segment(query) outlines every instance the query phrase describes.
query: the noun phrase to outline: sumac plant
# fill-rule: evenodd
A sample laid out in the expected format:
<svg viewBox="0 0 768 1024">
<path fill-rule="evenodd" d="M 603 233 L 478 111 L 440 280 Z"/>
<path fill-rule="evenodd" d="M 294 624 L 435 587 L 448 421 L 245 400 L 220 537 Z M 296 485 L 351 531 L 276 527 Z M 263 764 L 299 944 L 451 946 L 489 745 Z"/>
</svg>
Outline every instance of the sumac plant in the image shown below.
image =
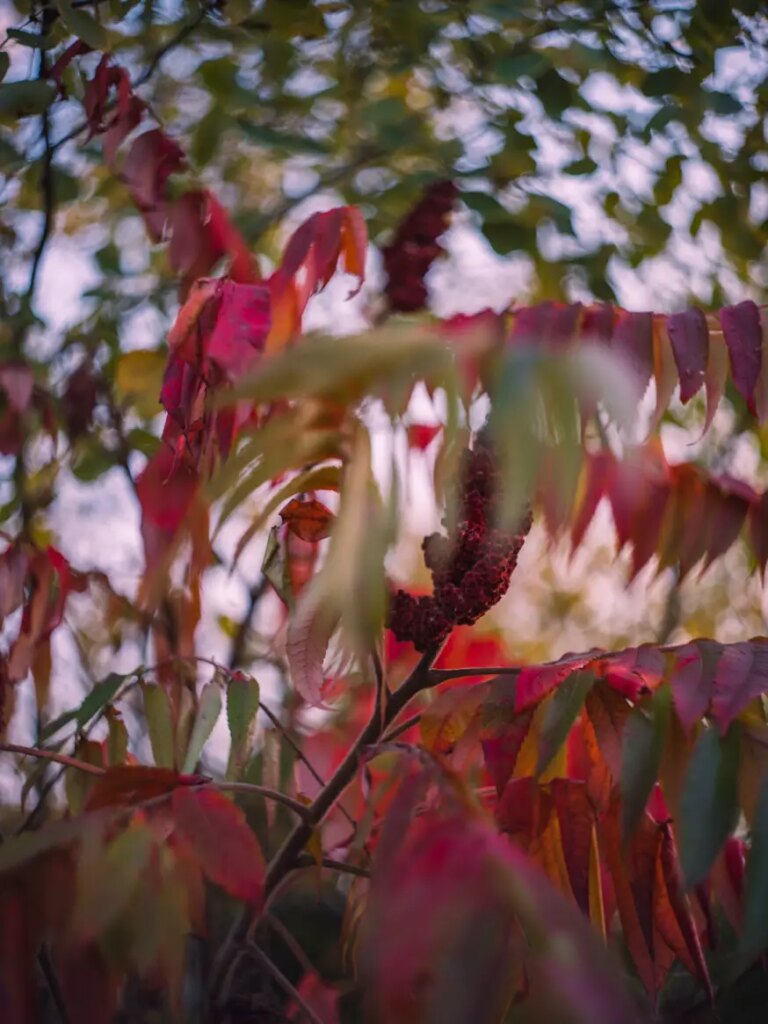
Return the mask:
<svg viewBox="0 0 768 1024">
<path fill-rule="evenodd" d="M 744 580 L 768 563 L 768 495 L 732 473 L 731 462 L 674 461 L 661 445 L 660 426 L 675 417 L 703 436 L 725 406 L 738 431 L 763 439 L 768 411 L 768 310 L 751 299 L 665 314 L 555 298 L 441 318 L 428 312 L 427 273 L 443 251 L 442 237 L 463 197 L 498 243 L 513 213 L 427 160 L 397 112 L 405 93 L 417 111 L 427 78 L 403 84 L 408 45 L 417 64 L 442 46 L 466 44 L 475 68 L 508 44 L 507 88 L 531 81 L 555 120 L 570 104 L 589 53 L 623 81 L 616 17 L 652 44 L 655 30 L 625 4 L 528 5 L 527 33 L 508 38 L 503 4 L 482 4 L 453 23 L 452 4 L 393 4 L 408 42 L 393 42 L 377 5 L 289 3 L 190 5 L 172 37 L 147 3 L 39 3 L 7 39 L 36 53 L 37 74 L 0 85 L 0 116 L 16 125 L 12 152 L 34 125 L 30 164 L 15 196 L 41 195 L 42 228 L 25 294 L 3 294 L 0 447 L 10 472 L 0 556 L 0 749 L 4 789 L 0 851 L 0 1021 L 6 1024 L 184 1021 L 438 1024 L 763 1020 L 768 1000 L 768 638 L 726 643 L 694 636 L 523 664 L 475 625 L 511 591 L 532 529 L 581 547 L 599 508 L 608 505 L 633 579 L 652 562 L 679 580 L 707 570 L 742 538 Z M 215 146 L 216 108 L 188 155 L 142 89 L 165 56 L 202 26 L 213 49 L 226 43 L 263 35 L 264 74 L 348 46 L 350 123 L 380 131 L 335 175 L 338 182 L 404 144 L 394 164 L 418 169 L 416 195 L 381 247 L 384 283 L 361 332 L 341 335 L 301 331 L 308 301 L 344 271 L 355 295 L 364 285 L 369 248 L 364 203 L 314 211 L 269 259 L 229 212 L 215 178 L 193 173 Z M 100 310 L 70 333 L 49 368 L 35 343 L 37 278 L 69 182 L 56 153 L 77 138 L 94 172 L 93 203 L 117 195 L 170 273 L 176 310 L 163 348 L 122 350 L 116 325 L 152 274 L 137 271 L 126 290 L 93 289 Z M 96 564 L 78 564 L 45 516 L 67 471 L 85 483 L 109 469 L 123 475 L 140 509 L 143 573 L 132 591 Z M 223 566 L 231 570 L 261 547 L 263 557 L 242 624 L 224 623 L 233 644 L 228 660 L 213 659 L 199 636 L 208 579 Z M 413 462 L 428 466 L 441 526 L 423 538 L 422 586 L 404 587 L 392 559 L 406 526 Z M 80 631 L 82 665 L 114 661 L 70 702 L 57 639 L 88 600 L 91 630 Z M 730 31 L 731 5 L 700 4 L 685 24 L 699 86 L 717 33 Z M 231 66 L 212 55 L 205 68 L 226 120 L 247 93 Z M 366 95 L 368 51 L 384 54 L 390 88 L 355 122 L 351 97 Z M 291 135 L 240 119 L 265 146 L 323 153 L 323 134 Z M 642 71 L 659 96 L 679 96 L 678 65 Z M 583 30 L 589 32 L 570 57 L 539 37 Z M 302 91 L 271 93 L 282 117 L 301 116 Z M 528 191 L 533 216 L 563 217 L 564 206 Z M 756 34 L 755 5 L 738 5 L 740 34 Z M 725 114 L 740 102 L 707 87 L 701 94 Z M 97 256 L 119 278 L 121 253 L 112 241 Z M 145 37 L 159 46 L 141 74 L 135 47 Z M 735 220 L 745 194 L 740 177 L 726 220 Z M 684 60 L 668 32 L 659 54 Z M 60 136 L 53 112 L 64 107 L 71 123 Z M 261 211 L 273 222 L 292 205 Z"/>
</svg>

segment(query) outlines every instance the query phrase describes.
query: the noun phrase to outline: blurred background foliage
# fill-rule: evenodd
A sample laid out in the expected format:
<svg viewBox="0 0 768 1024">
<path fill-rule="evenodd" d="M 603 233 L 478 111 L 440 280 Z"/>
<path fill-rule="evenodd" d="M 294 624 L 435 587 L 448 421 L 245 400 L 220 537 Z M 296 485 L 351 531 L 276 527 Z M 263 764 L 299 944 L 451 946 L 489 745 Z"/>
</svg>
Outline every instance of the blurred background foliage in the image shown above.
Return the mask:
<svg viewBox="0 0 768 1024">
<path fill-rule="evenodd" d="M 171 181 L 181 194 L 196 183 L 214 189 L 253 249 L 276 262 L 288 226 L 307 211 L 344 202 L 361 206 L 373 243 L 384 246 L 428 183 L 449 178 L 459 183 L 461 200 L 447 244 L 449 259 L 431 272 L 433 306 L 472 311 L 482 303 L 592 298 L 681 310 L 692 299 L 714 308 L 731 299 L 764 296 L 768 213 L 766 116 L 768 101 L 768 21 L 761 0 L 695 0 L 544 2 L 540 0 L 273 0 L 202 3 L 77 0 L 48 9 L 26 2 L 4 4 L 0 99 L 2 277 L 0 281 L 0 360 L 27 359 L 39 390 L 56 397 L 53 407 L 29 406 L 27 440 L 19 451 L 4 441 L 0 526 L 13 533 L 20 519 L 61 546 L 77 564 L 100 564 L 138 524 L 125 479 L 157 446 L 159 404 L 155 400 L 165 360 L 164 334 L 178 306 L 178 289 L 163 245 L 152 245 L 122 183 L 105 168 L 100 144 L 86 137 L 81 100 L 99 54 L 85 54 L 64 69 L 60 97 L 39 81 L 75 36 L 104 50 L 129 71 L 138 93 L 188 156 L 187 167 Z M 729 640 L 765 630 L 759 581 L 737 586 L 747 554 L 737 546 L 704 577 L 678 588 L 668 571 L 654 583 L 652 565 L 623 597 L 624 566 L 614 564 L 612 526 L 606 517 L 593 527 L 594 539 L 572 562 L 541 535 L 527 547 L 512 593 L 495 615 L 511 655 L 542 659 L 572 648 L 707 633 Z M 741 415 L 737 395 L 699 447 L 687 447 L 701 411 L 698 400 L 665 416 L 664 437 L 679 454 L 765 485 L 766 432 Z M 258 551 L 231 580 L 223 567 L 211 570 L 202 641 L 216 650 L 236 643 L 241 661 L 272 657 L 269 610 L 247 627 L 261 580 Z M 72 604 L 70 661 L 99 676 L 129 632 L 126 621 L 92 594 Z M 418 577 L 416 542 L 438 519 L 424 483 L 430 456 L 415 455 L 412 514 L 392 564 L 400 577 Z M 315 301 L 314 320 L 341 326 L 376 316 L 380 261 L 374 252 L 361 298 L 343 308 L 344 289 Z M 131 536 L 121 582 L 128 593 L 138 577 L 136 538 Z"/>
</svg>

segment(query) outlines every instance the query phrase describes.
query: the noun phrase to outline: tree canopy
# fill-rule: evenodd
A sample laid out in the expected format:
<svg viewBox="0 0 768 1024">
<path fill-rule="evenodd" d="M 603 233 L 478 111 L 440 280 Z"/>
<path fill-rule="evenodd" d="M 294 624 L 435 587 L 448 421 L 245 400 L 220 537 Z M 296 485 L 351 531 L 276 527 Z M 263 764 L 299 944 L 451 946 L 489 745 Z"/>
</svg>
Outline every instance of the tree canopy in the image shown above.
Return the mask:
<svg viewBox="0 0 768 1024">
<path fill-rule="evenodd" d="M 768 640 L 681 619 L 681 587 L 728 561 L 740 589 L 761 583 L 768 563 L 768 309 L 765 294 L 768 20 L 760 2 L 366 2 L 279 0 L 160 4 L 145 0 L 46 0 L 9 9 L 0 50 L 4 266 L 0 287 L 0 626 L 0 793 L 0 1012 L 10 1023 L 302 1020 L 337 1024 L 762 1020 L 766 997 L 768 849 Z M 554 653 L 525 621 L 516 634 L 495 612 L 515 592 L 527 551 L 543 576 L 547 543 L 581 553 L 607 509 L 629 579 L 669 578 L 667 607 L 653 636 L 639 620 L 613 648 Z M 456 315 L 440 316 L 435 278 L 452 226 L 463 222 L 528 275 L 521 291 L 486 309 L 463 281 Z M 66 495 L 76 485 L 112 504 L 141 551 L 139 572 L 123 578 L 89 519 L 72 514 Z M 329 330 L 306 331 L 313 298 L 343 286 Z M 208 594 L 246 580 L 243 606 L 213 617 Z M 653 310 L 632 308 L 630 280 L 659 285 Z M 397 556 L 419 534 L 418 568 L 409 579 Z M 420 529 L 416 480 L 441 521 Z M 578 601 L 562 593 L 553 619 L 562 632 Z M 211 629 L 228 642 L 225 657 L 211 656 Z"/>
</svg>

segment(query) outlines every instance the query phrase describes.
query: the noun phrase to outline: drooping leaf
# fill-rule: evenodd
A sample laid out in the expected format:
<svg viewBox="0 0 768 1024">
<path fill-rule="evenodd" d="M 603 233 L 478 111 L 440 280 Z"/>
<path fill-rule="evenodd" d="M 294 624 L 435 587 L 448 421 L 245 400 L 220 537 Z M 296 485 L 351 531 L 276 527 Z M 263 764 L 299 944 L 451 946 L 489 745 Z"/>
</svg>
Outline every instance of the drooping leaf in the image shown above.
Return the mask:
<svg viewBox="0 0 768 1024">
<path fill-rule="evenodd" d="M 227 686 L 227 718 L 231 740 L 231 745 L 227 773 L 228 777 L 238 777 L 242 771 L 250 754 L 259 706 L 260 692 L 259 682 L 251 676 L 243 674 L 235 674 L 230 677 Z"/>
<path fill-rule="evenodd" d="M 211 734 L 219 717 L 222 707 L 222 690 L 218 680 L 213 680 L 205 685 L 200 694 L 197 710 L 182 768 L 183 773 L 190 773 L 194 772 L 204 746 Z"/>
<path fill-rule="evenodd" d="M 59 730 L 73 721 L 80 728 L 84 727 L 113 699 L 130 675 L 113 673 L 95 685 L 85 698 L 79 707 L 64 713 L 44 727 L 41 732 L 41 739 L 45 740 L 56 734 Z"/>
<path fill-rule="evenodd" d="M 658 776 L 671 708 L 671 690 L 663 685 L 653 695 L 649 701 L 636 705 L 627 719 L 622 736 L 621 792 L 622 802 L 622 835 L 625 842 L 631 836 L 641 819 Z"/>
<path fill-rule="evenodd" d="M 683 312 L 669 316 L 667 323 L 668 332 L 680 380 L 680 399 L 685 404 L 697 393 L 704 383 L 709 355 L 709 333 L 706 319 L 702 311 L 696 307 Z"/>
<path fill-rule="evenodd" d="M 725 307 L 720 310 L 719 317 L 730 358 L 733 380 L 736 387 L 745 399 L 749 408 L 754 411 L 754 393 L 761 367 L 762 347 L 762 332 L 758 307 L 753 301 L 747 300 L 734 306 Z"/>
<path fill-rule="evenodd" d="M 721 738 L 717 729 L 711 727 L 703 730 L 696 743 L 689 764 L 681 797 L 679 831 L 681 864 L 686 885 L 690 887 L 699 883 L 705 878 L 722 846 L 735 827 L 738 816 L 738 773 L 740 732 L 736 724 Z"/>
<path fill-rule="evenodd" d="M 750 702 L 768 690 L 768 642 L 756 639 L 749 642 L 724 645 L 714 676 L 712 701 L 712 712 L 722 734 L 726 732 L 734 720 L 747 706 Z"/>
<path fill-rule="evenodd" d="M 324 661 L 330 640 L 337 627 L 339 616 L 338 611 L 328 604 L 323 578 L 316 577 L 314 582 L 303 592 L 289 621 L 286 642 L 286 653 L 292 681 L 297 691 L 310 705 L 319 706 L 322 702 L 325 682 Z"/>
<path fill-rule="evenodd" d="M 587 694 L 594 683 L 594 676 L 588 671 L 577 671 L 559 684 L 547 706 L 540 730 L 538 759 L 536 771 L 537 775 L 544 771 L 565 741 L 572 726 L 580 712 Z"/>
<path fill-rule="evenodd" d="M 751 830 L 749 852 L 747 856 L 744 901 L 744 921 L 740 939 L 741 948 L 748 955 L 754 955 L 768 946 L 768 782 L 764 779 L 761 788 L 757 808 Z"/>
<path fill-rule="evenodd" d="M 175 754 L 174 731 L 171 707 L 167 691 L 164 687 L 156 684 L 141 683 L 146 723 L 155 763 L 159 767 L 171 769 L 175 767 Z"/>
<path fill-rule="evenodd" d="M 235 898 L 255 904 L 260 903 L 263 891 L 264 863 L 261 849 L 242 812 L 223 795 L 210 788 L 188 789 L 175 789 L 172 799 L 172 810 L 176 835 L 196 857 L 205 875 Z"/>
<path fill-rule="evenodd" d="M 109 843 L 82 857 L 79 869 L 78 889 L 72 925 L 77 941 L 84 943 L 100 937 L 129 905 L 149 861 L 155 837 L 147 826 L 131 825 Z"/>
</svg>

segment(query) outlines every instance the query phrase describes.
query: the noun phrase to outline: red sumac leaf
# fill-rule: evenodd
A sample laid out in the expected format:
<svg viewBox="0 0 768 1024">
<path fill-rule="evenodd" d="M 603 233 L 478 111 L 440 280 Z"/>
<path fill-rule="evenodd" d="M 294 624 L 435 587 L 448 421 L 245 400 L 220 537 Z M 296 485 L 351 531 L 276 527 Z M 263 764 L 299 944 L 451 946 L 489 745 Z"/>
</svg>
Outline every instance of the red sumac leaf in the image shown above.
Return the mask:
<svg viewBox="0 0 768 1024">
<path fill-rule="evenodd" d="M 175 824 L 175 834 L 194 854 L 207 877 L 237 899 L 259 904 L 263 896 L 264 864 L 262 852 L 257 839 L 247 824 L 242 811 L 223 795 L 212 788 L 188 789 L 176 789 L 172 798 L 172 811 Z"/>
<path fill-rule="evenodd" d="M 729 354 L 734 384 L 746 401 L 750 410 L 754 411 L 754 392 L 760 372 L 762 352 L 762 333 L 759 310 L 756 304 L 749 299 L 733 306 L 727 306 L 720 310 L 719 317 Z"/>
<path fill-rule="evenodd" d="M 709 333 L 706 319 L 703 312 L 697 308 L 692 308 L 683 312 L 671 315 L 667 320 L 667 328 L 680 380 L 680 399 L 685 404 L 697 393 L 704 383 L 709 353 Z"/>
<path fill-rule="evenodd" d="M 334 515 L 324 504 L 315 499 L 303 500 L 295 497 L 279 512 L 283 523 L 287 524 L 288 530 L 304 541 L 315 543 L 327 537 L 330 533 Z"/>
<path fill-rule="evenodd" d="M 108 807 L 133 806 L 166 794 L 180 787 L 187 787 L 199 785 L 206 781 L 203 776 L 181 774 L 172 769 L 135 765 L 120 765 L 107 769 L 96 781 L 91 789 L 84 806 L 86 812 Z"/>
</svg>

